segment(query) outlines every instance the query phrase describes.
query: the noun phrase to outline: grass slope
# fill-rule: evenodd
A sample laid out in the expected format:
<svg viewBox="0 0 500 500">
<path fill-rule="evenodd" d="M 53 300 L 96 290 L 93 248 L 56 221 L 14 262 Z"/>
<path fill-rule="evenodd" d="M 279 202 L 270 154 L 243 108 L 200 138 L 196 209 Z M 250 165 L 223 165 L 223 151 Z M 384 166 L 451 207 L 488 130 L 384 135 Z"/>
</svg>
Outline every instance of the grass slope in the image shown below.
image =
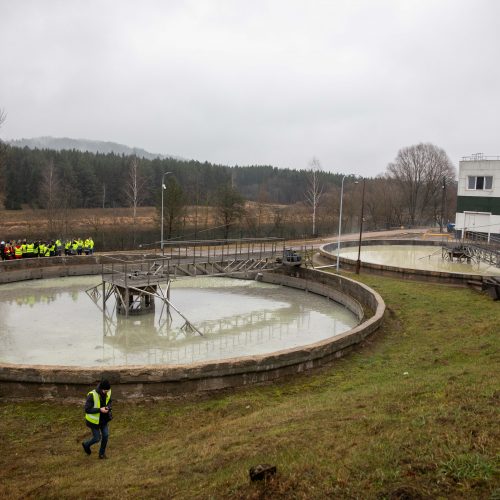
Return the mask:
<svg viewBox="0 0 500 500">
<path fill-rule="evenodd" d="M 480 498 L 500 497 L 498 475 L 498 411 L 500 398 L 498 368 L 498 334 L 500 322 L 500 304 L 470 290 L 366 276 L 361 279 L 381 293 L 389 309 L 383 329 L 354 353 L 323 369 L 285 381 L 200 400 L 128 403 L 116 401 L 107 461 L 98 461 L 95 450 L 90 458 L 84 455 L 79 442 L 87 435 L 81 408 L 61 401 L 40 403 L 1 403 L 0 498 L 48 498 L 52 497 L 113 498 Z M 278 474 L 268 483 L 249 483 L 248 467 L 260 463 L 277 464 Z"/>
</svg>

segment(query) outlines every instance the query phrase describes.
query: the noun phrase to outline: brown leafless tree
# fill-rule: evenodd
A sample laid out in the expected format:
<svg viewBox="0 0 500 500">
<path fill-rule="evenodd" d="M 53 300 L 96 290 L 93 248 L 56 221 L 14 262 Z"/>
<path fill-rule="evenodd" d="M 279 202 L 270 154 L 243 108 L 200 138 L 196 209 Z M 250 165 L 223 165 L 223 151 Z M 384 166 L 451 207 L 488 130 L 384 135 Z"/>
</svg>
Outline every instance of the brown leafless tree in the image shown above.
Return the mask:
<svg viewBox="0 0 500 500">
<path fill-rule="evenodd" d="M 402 197 L 401 192 L 395 180 L 387 176 L 381 176 L 369 180 L 366 185 L 365 206 L 367 217 L 370 221 L 371 225 L 374 229 L 387 229 L 397 226 L 401 226 L 403 222 L 401 216 L 406 212 L 402 206 Z"/>
<path fill-rule="evenodd" d="M 133 214 L 133 244 L 135 247 L 136 239 L 136 225 L 137 209 L 148 195 L 148 187 L 149 183 L 147 178 L 142 175 L 139 169 L 139 159 L 134 155 L 131 159 L 129 167 L 127 181 L 125 185 L 125 189 L 124 194 L 128 204 L 132 208 Z"/>
<path fill-rule="evenodd" d="M 47 226 L 48 234 L 52 237 L 57 236 L 60 230 L 58 219 L 58 212 L 61 207 L 61 198 L 62 194 L 61 183 L 53 162 L 51 159 L 46 168 L 43 170 L 41 182 L 39 190 L 39 197 L 46 211 L 47 221 Z"/>
<path fill-rule="evenodd" d="M 309 169 L 307 172 L 307 188 L 305 194 L 306 203 L 312 208 L 312 232 L 313 236 L 316 236 L 316 218 L 318 209 L 323 193 L 323 186 L 321 180 L 322 166 L 317 158 L 313 158 L 309 165 Z"/>
<path fill-rule="evenodd" d="M 258 197 L 256 207 L 256 217 L 257 235 L 260 235 L 262 225 L 269 221 L 269 196 L 266 185 L 262 183 L 259 187 Z"/>
<path fill-rule="evenodd" d="M 5 153 L 5 147 L 4 143 L 0 139 L 0 207 L 4 207 L 5 193 L 5 182 L 4 175 Z M 0 108 L 0 128 L 1 128 L 7 117 L 6 113 L 4 109 Z"/>
<path fill-rule="evenodd" d="M 224 238 L 227 239 L 232 225 L 241 220 L 245 213 L 245 201 L 242 195 L 230 184 L 226 184 L 219 187 L 215 195 L 214 203 L 216 219 L 217 223 L 223 226 Z"/>
<path fill-rule="evenodd" d="M 164 193 L 164 218 L 165 238 L 166 242 L 174 236 L 174 232 L 180 230 L 186 221 L 187 211 L 186 196 L 181 186 L 176 178 L 172 175 L 165 178 Z M 161 225 L 161 203 L 157 208 L 159 225 Z"/>
<path fill-rule="evenodd" d="M 124 193 L 129 206 L 133 209 L 134 222 L 137 214 L 137 208 L 141 205 L 148 194 L 148 187 L 149 183 L 147 178 L 142 175 L 139 168 L 139 159 L 134 155 L 131 159 L 129 167 L 127 180 Z"/>
<path fill-rule="evenodd" d="M 443 149 L 429 143 L 420 143 L 420 144 L 402 148 L 398 153 L 394 162 L 389 164 L 387 168 L 387 173 L 389 177 L 395 180 L 405 199 L 409 225 L 414 225 L 425 220 L 427 208 L 432 207 L 433 200 L 441 193 L 443 178 L 452 183 L 455 178 L 455 170 L 451 161 Z"/>
</svg>

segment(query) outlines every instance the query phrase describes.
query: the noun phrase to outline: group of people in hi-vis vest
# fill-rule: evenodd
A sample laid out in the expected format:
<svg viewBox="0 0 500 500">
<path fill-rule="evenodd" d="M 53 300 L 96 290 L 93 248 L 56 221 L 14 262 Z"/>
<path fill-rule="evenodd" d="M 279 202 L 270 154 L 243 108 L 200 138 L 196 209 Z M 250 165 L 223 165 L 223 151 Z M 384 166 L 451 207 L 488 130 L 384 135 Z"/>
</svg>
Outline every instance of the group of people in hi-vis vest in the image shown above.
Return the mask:
<svg viewBox="0 0 500 500">
<path fill-rule="evenodd" d="M 50 240 L 46 241 L 40 240 L 13 240 L 1 241 L 0 246 L 0 256 L 1 260 L 13 260 L 17 259 L 46 257 L 61 256 L 64 251 L 64 255 L 92 255 L 94 252 L 94 243 L 93 238 L 89 237 L 84 240 L 80 238 L 74 238 L 65 240 L 64 245 L 61 239 Z"/>
<path fill-rule="evenodd" d="M 75 238 L 65 241 L 64 247 L 65 255 L 81 255 L 83 254 L 88 255 L 92 255 L 94 252 L 94 243 L 93 238 L 89 237 L 84 240 L 80 238 Z"/>
</svg>

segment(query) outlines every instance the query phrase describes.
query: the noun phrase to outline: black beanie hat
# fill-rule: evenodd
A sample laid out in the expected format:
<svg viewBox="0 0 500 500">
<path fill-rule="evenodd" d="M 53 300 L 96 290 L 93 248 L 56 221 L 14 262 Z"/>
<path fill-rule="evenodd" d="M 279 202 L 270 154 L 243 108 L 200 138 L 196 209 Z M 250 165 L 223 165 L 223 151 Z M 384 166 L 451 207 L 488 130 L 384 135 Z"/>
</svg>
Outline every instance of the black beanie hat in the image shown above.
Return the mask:
<svg viewBox="0 0 500 500">
<path fill-rule="evenodd" d="M 110 383 L 107 379 L 103 379 L 100 383 L 100 389 L 105 390 L 109 390 L 111 387 Z"/>
</svg>

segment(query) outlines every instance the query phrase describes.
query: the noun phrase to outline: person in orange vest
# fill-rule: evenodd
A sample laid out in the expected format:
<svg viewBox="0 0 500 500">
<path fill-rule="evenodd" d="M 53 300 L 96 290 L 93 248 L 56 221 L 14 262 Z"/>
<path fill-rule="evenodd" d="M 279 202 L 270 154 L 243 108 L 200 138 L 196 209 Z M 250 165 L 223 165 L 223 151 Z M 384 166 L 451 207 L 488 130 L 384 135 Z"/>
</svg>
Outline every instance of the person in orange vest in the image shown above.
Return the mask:
<svg viewBox="0 0 500 500">
<path fill-rule="evenodd" d="M 8 241 L 7 241 L 5 246 L 4 253 L 6 260 L 12 260 L 13 258 L 13 250 L 12 245 L 10 240 Z"/>
<path fill-rule="evenodd" d="M 18 240 L 14 247 L 14 253 L 15 259 L 21 259 L 23 255 L 22 252 L 22 247 L 21 242 L 22 241 Z"/>
</svg>

